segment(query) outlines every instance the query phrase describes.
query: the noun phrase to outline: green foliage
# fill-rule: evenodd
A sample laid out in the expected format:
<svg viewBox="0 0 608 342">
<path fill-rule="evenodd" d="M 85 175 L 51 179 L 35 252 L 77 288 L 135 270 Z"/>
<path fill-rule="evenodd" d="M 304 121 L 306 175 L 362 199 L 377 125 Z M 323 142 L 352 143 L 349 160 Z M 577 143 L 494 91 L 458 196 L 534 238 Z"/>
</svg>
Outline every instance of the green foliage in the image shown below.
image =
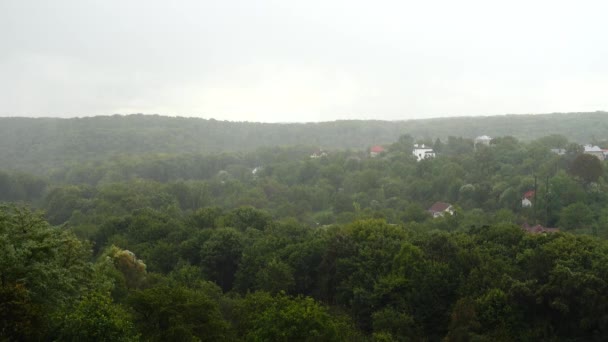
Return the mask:
<svg viewBox="0 0 608 342">
<path fill-rule="evenodd" d="M 107 272 L 109 277 L 115 278 L 113 280 L 126 289 L 134 289 L 141 288 L 144 284 L 146 280 L 146 264 L 141 260 L 136 257 L 134 253 L 128 250 L 124 250 L 112 245 L 100 256 L 99 264 L 103 271 Z"/>
<path fill-rule="evenodd" d="M 573 161 L 569 171 L 573 176 L 577 177 L 587 184 L 593 182 L 595 182 L 602 176 L 603 172 L 602 165 L 600 161 L 597 157 L 587 154 L 580 154 Z"/>
<path fill-rule="evenodd" d="M 407 146 L 415 139 L 430 137 L 448 138 L 445 150 L 446 154 L 458 153 L 472 149 L 472 142 L 454 137 L 473 138 L 483 132 L 492 136 L 513 136 L 520 139 L 534 139 L 550 134 L 562 134 L 578 142 L 587 142 L 593 137 L 604 137 L 608 128 L 605 122 L 606 112 L 584 113 L 450 118 L 393 122 L 371 121 L 342 121 L 306 124 L 268 124 L 154 116 L 134 115 L 64 119 L 42 118 L 38 119 L 20 118 L 0 118 L 0 165 L 9 165 L 13 168 L 32 171 L 59 167 L 68 164 L 78 165 L 88 161 L 112 158 L 118 154 L 139 155 L 143 154 L 212 153 L 251 150 L 262 147 L 303 145 L 336 149 L 356 148 L 363 149 L 374 144 L 389 144 L 404 135 L 402 145 Z M 70 178 L 75 179 L 124 177 L 138 170 L 118 163 L 111 176 L 94 172 L 72 171 Z M 146 173 L 159 181 L 165 181 L 176 173 L 181 173 L 170 160 Z M 561 148 L 564 140 L 552 139 L 550 143 L 558 143 Z M 416 137 L 404 136 L 408 131 Z M 299 156 L 308 156 L 311 152 L 307 151 Z M 208 168 L 202 167 L 199 172 L 204 172 Z"/>
<path fill-rule="evenodd" d="M 267 225 L 271 222 L 271 217 L 266 213 L 257 209 L 249 207 L 242 207 L 232 211 L 227 215 L 223 217 L 221 224 L 226 227 L 231 227 L 243 231 L 249 228 L 264 230 Z"/>
<path fill-rule="evenodd" d="M 22 173 L 9 173 L 0 171 L 0 202 L 9 201 L 13 202 L 20 201 L 35 201 L 40 199 L 47 186 L 47 182 L 43 179 L 30 175 Z"/>
<path fill-rule="evenodd" d="M 336 341 L 353 340 L 356 336 L 348 320 L 340 316 L 331 315 L 327 309 L 312 299 L 299 297 L 293 298 L 281 293 L 275 296 L 262 292 L 258 292 L 247 295 L 239 304 L 237 311 L 237 330 L 245 341 Z"/>
<path fill-rule="evenodd" d="M 593 221 L 594 215 L 592 211 L 588 206 L 583 203 L 578 202 L 570 205 L 566 207 L 562 210 L 560 215 L 559 226 L 565 229 L 570 230 L 577 228 L 584 228 L 589 226 Z"/>
<path fill-rule="evenodd" d="M 41 304 L 33 302 L 27 290 L 23 284 L 3 284 L 0 288 L 0 337 L 4 340 L 33 340 L 41 337 L 45 333 L 42 330 L 44 326 L 43 318 L 40 311 L 44 309 Z"/>
<path fill-rule="evenodd" d="M 153 341 L 212 341 L 225 340 L 228 336 L 227 323 L 222 319 L 219 309 L 218 304 L 201 291 L 189 289 L 179 286 L 160 286 L 138 291 L 130 295 L 128 302 L 135 313 L 135 323 L 144 340 Z"/>
<path fill-rule="evenodd" d="M 258 289 L 272 293 L 285 292 L 293 290 L 295 283 L 293 275 L 293 271 L 289 265 L 277 259 L 272 259 L 267 264 L 255 277 L 256 287 Z"/>
<path fill-rule="evenodd" d="M 496 137 L 489 146 L 473 146 L 472 139 L 429 135 L 430 130 L 414 137 L 397 131 L 399 138 L 380 156 L 371 159 L 365 151 L 327 150 L 328 156 L 313 158 L 309 147 L 277 147 L 237 153 L 197 154 L 214 145 L 199 145 L 191 150 L 176 142 L 151 148 L 135 142 L 122 152 L 135 154 L 115 156 L 116 150 L 101 151 L 95 159 L 86 153 L 98 147 L 85 146 L 62 158 L 86 161 L 52 170 L 48 180 L 11 171 L 0 171 L 0 200 L 28 201 L 47 210 L 44 216 L 13 205 L 0 208 L 0 340 L 282 340 L 469 341 L 606 340 L 608 335 L 608 244 L 604 239 L 608 234 L 608 179 L 599 160 L 582 157 L 580 147 L 559 135 L 528 142 L 529 137 Z M 434 138 L 438 157 L 417 162 L 410 152 L 414 141 L 431 144 Z M 434 219 L 427 210 L 436 202 L 450 202 L 455 213 Z M 560 233 L 531 234 L 521 229 L 522 223 L 559 227 Z M 522 195 L 534 189 L 533 207 L 522 208 Z M 107 118 L 106 127 L 113 127 L 113 119 L 136 123 L 148 117 Z M 280 139 L 290 139 L 298 129 L 286 124 Z M 566 147 L 566 155 L 556 155 L 548 149 Z M 468 121 L 467 131 L 478 132 L 479 124 Z M 181 142 L 189 146 L 199 140 L 192 136 Z M 360 137 L 362 145 L 367 131 L 356 131 Z M 360 123 L 344 122 L 347 127 L 357 128 Z M 175 133 L 186 129 L 176 124 Z"/>
<path fill-rule="evenodd" d="M 14 340 L 37 339 L 44 335 L 48 326 L 51 314 L 58 307 L 69 304 L 82 293 L 93 287 L 91 280 L 93 269 L 89 260 L 90 252 L 86 245 L 64 229 L 51 227 L 40 215 L 25 208 L 12 206 L 0 206 L 0 296 L 2 300 L 0 307 L 0 314 L 3 318 L 1 325 L 0 335 Z"/>
<path fill-rule="evenodd" d="M 243 237 L 239 232 L 231 228 L 220 228 L 212 233 L 209 239 L 202 245 L 200 253 L 201 257 L 201 264 L 203 271 L 209 279 L 216 282 L 225 292 L 232 288 L 234 282 L 235 276 L 241 257 L 243 249 Z"/>
<path fill-rule="evenodd" d="M 131 317 L 122 307 L 112 303 L 111 299 L 106 295 L 98 293 L 90 293 L 74 306 L 65 308 L 58 314 L 56 319 L 60 325 L 57 329 L 57 339 L 63 341 L 138 341 Z"/>
<path fill-rule="evenodd" d="M 332 231 L 325 254 L 320 264 L 322 276 L 321 281 L 321 298 L 330 303 L 336 303 L 349 306 L 358 326 L 364 329 L 369 329 L 371 324 L 371 307 L 373 303 L 373 294 L 374 286 L 378 276 L 387 273 L 396 254 L 406 237 L 406 233 L 401 227 L 388 224 L 380 220 L 372 220 L 368 221 L 358 221 L 344 228 Z"/>
</svg>

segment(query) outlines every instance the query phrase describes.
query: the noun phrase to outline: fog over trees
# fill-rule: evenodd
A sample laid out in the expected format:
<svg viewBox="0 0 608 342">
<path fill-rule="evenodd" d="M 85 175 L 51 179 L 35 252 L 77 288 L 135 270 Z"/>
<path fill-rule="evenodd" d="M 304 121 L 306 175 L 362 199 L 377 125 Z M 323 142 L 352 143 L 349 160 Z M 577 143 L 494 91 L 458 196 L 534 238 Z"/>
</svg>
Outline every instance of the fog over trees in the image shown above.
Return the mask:
<svg viewBox="0 0 608 342">
<path fill-rule="evenodd" d="M 0 164 L 5 169 L 25 170 L 38 174 L 51 168 L 63 167 L 67 163 L 79 163 L 98 160 L 102 161 L 118 155 L 135 155 L 155 153 L 178 154 L 218 154 L 224 152 L 250 152 L 262 147 L 299 146 L 327 149 L 364 149 L 373 145 L 392 144 L 406 133 L 431 145 L 439 137 L 444 144 L 450 136 L 472 139 L 483 134 L 493 137 L 511 136 L 525 142 L 551 135 L 561 135 L 578 144 L 598 142 L 605 138 L 608 127 L 605 112 L 535 115 L 515 115 L 449 118 L 399 121 L 351 120 L 311 123 L 295 123 L 275 124 L 248 122 L 235 122 L 189 118 L 176 118 L 151 115 L 103 116 L 65 119 L 53 118 L 0 118 Z M 555 147 L 563 147 L 563 141 L 555 141 Z"/>
<path fill-rule="evenodd" d="M 389 122 L 346 121 L 311 124 L 261 124 L 137 115 L 67 119 L 0 118 L 0 324 L 0 340 L 211 341 L 505 341 L 574 340 L 599 341 L 608 339 L 608 176 L 602 150 L 608 150 L 606 113 L 590 113 Z M 412 152 L 424 150 L 431 152 L 420 158 Z M 489 134 L 490 140 L 474 139 Z"/>
</svg>

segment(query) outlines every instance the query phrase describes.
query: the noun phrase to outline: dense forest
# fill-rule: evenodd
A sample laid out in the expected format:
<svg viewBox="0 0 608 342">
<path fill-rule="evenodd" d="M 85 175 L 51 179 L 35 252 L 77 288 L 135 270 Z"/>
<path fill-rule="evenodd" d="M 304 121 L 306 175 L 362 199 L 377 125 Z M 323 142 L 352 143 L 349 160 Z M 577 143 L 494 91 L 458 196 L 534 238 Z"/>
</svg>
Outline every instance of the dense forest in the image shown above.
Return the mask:
<svg viewBox="0 0 608 342">
<path fill-rule="evenodd" d="M 422 120 L 393 123 L 355 121 L 305 125 L 232 123 L 209 120 L 139 116 L 74 119 L 0 119 L 0 260 L 0 340 L 133 341 L 603 341 L 608 340 L 608 178 L 605 161 L 584 152 L 581 143 L 592 142 L 606 148 L 607 113 Z M 434 149 L 435 157 L 418 160 L 411 151 L 420 144 Z M 488 145 L 475 143 L 472 138 L 483 133 L 494 137 Z M 367 147 L 382 144 L 384 151 L 372 157 Z M 433 213 L 437 204 L 451 208 Z"/>
<path fill-rule="evenodd" d="M 341 121 L 301 124 L 297 123 L 273 124 L 246 122 L 233 122 L 192 118 L 175 118 L 149 115 L 105 116 L 66 119 L 52 118 L 0 118 L 0 163 L 3 169 L 24 170 L 35 173 L 52 168 L 61 168 L 67 163 L 80 163 L 84 161 L 104 160 L 117 154 L 137 155 L 143 153 L 156 153 L 181 154 L 185 153 L 208 154 L 227 152 L 252 151 L 262 147 L 291 146 L 312 146 L 331 150 L 364 149 L 372 145 L 390 144 L 404 134 L 409 134 L 418 139 L 431 139 L 440 138 L 445 141 L 449 136 L 471 138 L 484 134 L 492 136 L 511 136 L 523 141 L 529 141 L 553 134 L 563 135 L 579 143 L 607 140 L 608 125 L 606 112 L 536 115 L 512 115 L 481 117 L 464 117 L 399 121 Z"/>
</svg>

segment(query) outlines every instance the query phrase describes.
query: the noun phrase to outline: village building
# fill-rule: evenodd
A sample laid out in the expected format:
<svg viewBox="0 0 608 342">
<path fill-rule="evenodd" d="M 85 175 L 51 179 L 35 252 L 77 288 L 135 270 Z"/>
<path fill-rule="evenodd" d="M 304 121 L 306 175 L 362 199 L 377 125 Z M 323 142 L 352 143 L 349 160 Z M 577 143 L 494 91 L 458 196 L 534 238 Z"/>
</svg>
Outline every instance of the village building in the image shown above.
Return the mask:
<svg viewBox="0 0 608 342">
<path fill-rule="evenodd" d="M 427 147 L 426 148 L 424 144 L 419 145 L 415 143 L 413 151 L 413 155 L 417 158 L 417 161 L 421 161 L 421 160 L 429 158 L 433 158 L 435 157 L 435 153 L 432 148 Z"/>
<path fill-rule="evenodd" d="M 521 228 L 526 232 L 532 234 L 551 233 L 555 233 L 560 231 L 559 228 L 548 228 L 543 226 L 539 224 L 532 226 L 528 225 L 528 223 L 524 223 Z"/>
<path fill-rule="evenodd" d="M 327 153 L 321 149 L 317 149 L 317 150 L 313 152 L 310 156 L 311 159 L 315 159 L 327 156 Z"/>
<path fill-rule="evenodd" d="M 523 208 L 527 208 L 532 207 L 533 203 L 534 202 L 532 202 L 535 195 L 535 191 L 534 190 L 530 190 L 523 194 L 521 204 Z"/>
<path fill-rule="evenodd" d="M 481 135 L 483 136 L 479 136 L 474 139 L 474 146 L 476 147 L 480 145 L 482 145 L 489 146 L 492 139 L 492 138 L 486 135 Z"/>
<path fill-rule="evenodd" d="M 452 205 L 448 203 L 442 202 L 436 202 L 427 210 L 433 217 L 434 218 L 443 217 L 446 213 L 450 215 L 454 215 L 454 209 Z"/>
<path fill-rule="evenodd" d="M 377 145 L 371 147 L 369 153 L 370 153 L 370 157 L 374 158 L 385 151 L 384 147 Z"/>
<path fill-rule="evenodd" d="M 604 150 L 597 146 L 587 145 L 585 145 L 584 148 L 584 153 L 587 154 L 592 155 L 603 161 L 604 159 L 605 161 L 605 154 Z"/>
</svg>

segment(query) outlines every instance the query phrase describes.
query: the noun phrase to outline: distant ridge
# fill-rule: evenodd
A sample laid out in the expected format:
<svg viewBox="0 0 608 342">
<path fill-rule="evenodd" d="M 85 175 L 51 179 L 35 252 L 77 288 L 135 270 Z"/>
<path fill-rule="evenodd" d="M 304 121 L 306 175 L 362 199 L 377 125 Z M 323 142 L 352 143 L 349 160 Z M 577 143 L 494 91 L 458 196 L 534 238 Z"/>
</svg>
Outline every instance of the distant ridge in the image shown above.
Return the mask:
<svg viewBox="0 0 608 342">
<path fill-rule="evenodd" d="M 276 123 L 232 122 L 207 119 L 135 114 L 62 119 L 56 118 L 26 118 L 16 117 L 0 118 L 0 168 L 35 171 L 44 166 L 59 167 L 66 163 L 107 158 L 119 154 L 164 153 L 215 153 L 252 150 L 260 147 L 301 145 L 322 147 L 328 149 L 362 149 L 372 145 L 393 143 L 400 135 L 409 134 L 416 138 L 443 139 L 452 136 L 471 138 L 483 134 L 495 137 L 509 135 L 525 141 L 552 134 L 560 134 L 578 143 L 608 139 L 608 111 L 584 113 L 562 113 L 527 115 L 511 115 L 417 119 L 404 121 L 348 120 L 314 123 Z"/>
</svg>

